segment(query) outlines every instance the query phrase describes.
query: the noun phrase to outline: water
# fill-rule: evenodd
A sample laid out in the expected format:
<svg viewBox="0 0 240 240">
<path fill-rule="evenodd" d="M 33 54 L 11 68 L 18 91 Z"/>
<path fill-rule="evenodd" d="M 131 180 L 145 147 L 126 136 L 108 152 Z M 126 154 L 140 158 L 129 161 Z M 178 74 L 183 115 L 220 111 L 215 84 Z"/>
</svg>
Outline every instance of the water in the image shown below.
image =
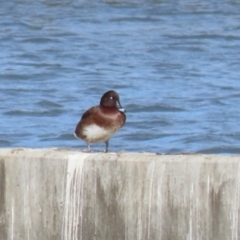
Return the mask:
<svg viewBox="0 0 240 240">
<path fill-rule="evenodd" d="M 240 1 L 189 1 L 162 1 L 158 0 L 142 1 L 131 0 L 127 1 L 114 0 L 98 1 L 54 1 L 50 0 L 40 1 L 17 0 L 15 1 L 2 1 L 0 11 L 0 44 L 1 48 L 0 69 L 0 147 L 31 147 L 36 148 L 55 147 L 81 149 L 86 149 L 85 143 L 72 137 L 75 127 L 84 111 L 94 105 L 98 105 L 101 96 L 106 90 L 114 89 L 119 93 L 122 104 L 127 111 L 127 123 L 110 141 L 110 150 L 115 151 L 157 152 L 166 153 L 192 152 L 211 153 L 240 153 L 240 53 Z M 104 143 L 91 146 L 94 151 L 104 150 Z"/>
</svg>

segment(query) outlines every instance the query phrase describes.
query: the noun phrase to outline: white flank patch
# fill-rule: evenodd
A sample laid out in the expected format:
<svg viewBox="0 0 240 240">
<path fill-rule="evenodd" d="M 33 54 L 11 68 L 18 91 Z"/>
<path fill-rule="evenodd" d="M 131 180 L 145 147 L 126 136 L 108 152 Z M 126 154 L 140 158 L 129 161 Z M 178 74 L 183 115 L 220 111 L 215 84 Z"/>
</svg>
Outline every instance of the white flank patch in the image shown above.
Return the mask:
<svg viewBox="0 0 240 240">
<path fill-rule="evenodd" d="M 108 140 L 118 129 L 108 129 L 102 128 L 96 125 L 92 124 L 84 129 L 84 135 L 86 135 L 89 142 L 104 142 Z"/>
</svg>

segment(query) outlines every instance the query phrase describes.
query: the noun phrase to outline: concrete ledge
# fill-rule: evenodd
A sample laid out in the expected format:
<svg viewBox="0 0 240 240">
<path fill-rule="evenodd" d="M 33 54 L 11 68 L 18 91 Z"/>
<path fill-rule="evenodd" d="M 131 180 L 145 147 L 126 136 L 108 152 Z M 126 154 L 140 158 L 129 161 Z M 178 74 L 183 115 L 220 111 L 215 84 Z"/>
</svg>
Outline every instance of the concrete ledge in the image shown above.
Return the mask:
<svg viewBox="0 0 240 240">
<path fill-rule="evenodd" d="M 239 217 L 240 195 L 240 156 L 188 155 L 167 155 L 124 153 L 95 153 L 91 154 L 68 150 L 40 149 L 0 149 L 0 240 L 126 240 L 181 240 L 185 239 L 202 240 L 236 240 L 240 238 L 240 221 Z"/>
</svg>

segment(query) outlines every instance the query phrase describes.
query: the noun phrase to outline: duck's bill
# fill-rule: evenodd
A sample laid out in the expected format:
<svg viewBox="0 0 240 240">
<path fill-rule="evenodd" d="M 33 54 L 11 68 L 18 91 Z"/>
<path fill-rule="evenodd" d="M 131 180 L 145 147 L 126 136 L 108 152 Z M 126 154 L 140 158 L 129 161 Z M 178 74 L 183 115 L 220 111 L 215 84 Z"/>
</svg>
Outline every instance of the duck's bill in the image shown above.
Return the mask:
<svg viewBox="0 0 240 240">
<path fill-rule="evenodd" d="M 116 103 L 118 110 L 122 112 L 127 112 L 125 110 L 121 105 L 119 101 L 116 102 Z"/>
</svg>

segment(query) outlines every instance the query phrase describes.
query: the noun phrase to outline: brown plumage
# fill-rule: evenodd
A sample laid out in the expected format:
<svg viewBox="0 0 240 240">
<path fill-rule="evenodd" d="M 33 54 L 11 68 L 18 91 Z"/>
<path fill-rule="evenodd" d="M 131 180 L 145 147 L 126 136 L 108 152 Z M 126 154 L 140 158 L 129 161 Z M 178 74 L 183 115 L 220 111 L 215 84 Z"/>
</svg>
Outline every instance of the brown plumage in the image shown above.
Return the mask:
<svg viewBox="0 0 240 240">
<path fill-rule="evenodd" d="M 83 114 L 81 119 L 77 125 L 75 132 L 75 136 L 83 140 L 87 143 L 90 152 L 90 143 L 105 142 L 106 146 L 105 152 L 108 152 L 108 146 L 109 140 L 113 134 L 121 128 L 124 124 L 126 120 L 126 116 L 124 112 L 125 112 L 120 103 L 119 96 L 115 91 L 111 90 L 103 94 L 100 103 L 101 105 L 93 107 L 89 109 Z"/>
</svg>

